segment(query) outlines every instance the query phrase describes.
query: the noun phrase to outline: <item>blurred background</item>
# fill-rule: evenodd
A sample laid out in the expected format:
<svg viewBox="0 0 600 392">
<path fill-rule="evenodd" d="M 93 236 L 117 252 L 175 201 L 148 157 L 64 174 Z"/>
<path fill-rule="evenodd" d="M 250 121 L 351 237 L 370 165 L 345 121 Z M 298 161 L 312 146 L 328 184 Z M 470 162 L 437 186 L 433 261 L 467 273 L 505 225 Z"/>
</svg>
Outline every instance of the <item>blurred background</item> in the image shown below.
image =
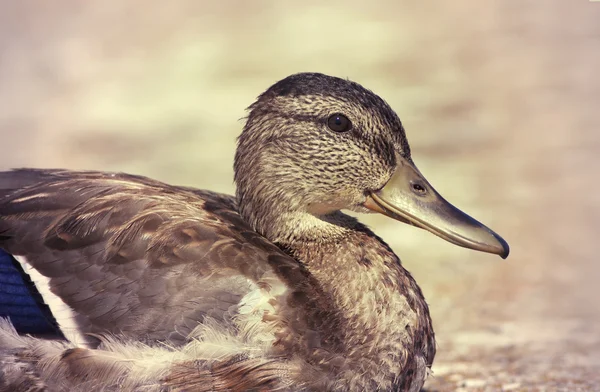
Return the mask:
<svg viewBox="0 0 600 392">
<path fill-rule="evenodd" d="M 390 243 L 419 282 L 430 305 L 438 338 L 438 353 L 427 391 L 565 390 L 600 391 L 600 113 L 600 3 L 576 0 L 482 2 L 475 0 L 429 3 L 413 1 L 278 2 L 262 1 L 99 1 L 59 0 L 52 2 L 0 0 L 0 169 L 25 166 L 122 171 L 146 175 L 169 182 L 233 193 L 232 164 L 236 139 L 243 124 L 244 110 L 262 91 L 281 78 L 300 71 L 316 71 L 352 79 L 377 92 L 397 110 L 407 130 L 415 162 L 432 183 L 448 200 L 499 232 L 512 246 L 508 260 L 459 248 L 421 230 L 380 217 L 360 217 Z"/>
</svg>

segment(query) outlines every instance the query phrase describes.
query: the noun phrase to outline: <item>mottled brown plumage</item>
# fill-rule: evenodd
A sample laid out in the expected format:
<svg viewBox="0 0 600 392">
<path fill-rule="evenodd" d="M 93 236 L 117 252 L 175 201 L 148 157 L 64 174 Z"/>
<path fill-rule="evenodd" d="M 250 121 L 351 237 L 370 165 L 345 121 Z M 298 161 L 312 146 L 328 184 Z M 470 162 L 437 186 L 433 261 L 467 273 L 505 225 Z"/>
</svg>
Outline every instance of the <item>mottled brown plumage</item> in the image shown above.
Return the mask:
<svg viewBox="0 0 600 392">
<path fill-rule="evenodd" d="M 6 322 L 0 329 L 0 390 L 84 390 L 269 391 L 382 390 L 419 391 L 435 356 L 435 340 L 428 308 L 420 289 L 389 247 L 366 227 L 339 211 L 344 208 L 362 212 L 376 209 L 404 221 L 388 209 L 369 205 L 370 195 L 384 188 L 402 161 L 413 167 L 408 145 L 400 119 L 381 98 L 353 82 L 318 74 L 296 74 L 275 84 L 253 104 L 235 156 L 236 197 L 175 186 L 128 174 L 25 169 L 0 173 L 0 247 L 21 257 L 50 280 L 50 289 L 75 311 L 79 328 L 90 336 L 84 345 L 17 336 Z M 341 112 L 353 126 L 341 133 L 327 127 L 329 116 Z"/>
</svg>

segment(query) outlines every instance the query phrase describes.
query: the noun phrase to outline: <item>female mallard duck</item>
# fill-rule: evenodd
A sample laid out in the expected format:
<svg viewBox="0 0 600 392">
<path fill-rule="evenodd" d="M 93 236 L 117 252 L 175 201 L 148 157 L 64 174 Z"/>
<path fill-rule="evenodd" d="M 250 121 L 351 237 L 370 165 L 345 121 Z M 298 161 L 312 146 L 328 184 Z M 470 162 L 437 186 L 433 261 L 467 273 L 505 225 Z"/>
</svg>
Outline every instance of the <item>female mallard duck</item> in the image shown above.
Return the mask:
<svg viewBox="0 0 600 392">
<path fill-rule="evenodd" d="M 428 307 L 417 284 L 388 245 L 358 221 L 340 211 L 376 212 L 426 229 L 454 244 L 507 257 L 509 246 L 497 234 L 449 204 L 434 189 L 413 164 L 404 129 L 397 115 L 381 98 L 354 82 L 314 73 L 302 73 L 285 78 L 268 89 L 252 106 L 235 154 L 236 197 L 170 185 L 134 175 L 26 169 L 0 173 L 0 247 L 19 258 L 30 271 L 49 281 L 50 291 L 63 300 L 74 317 L 57 321 L 70 341 L 19 335 L 6 320 L 0 329 L 0 385 L 3 390 L 88 391 L 92 390 L 205 391 L 285 390 L 302 391 L 368 391 L 381 390 L 418 391 L 423 384 L 435 355 L 435 341 Z M 77 330 L 84 339 L 75 344 Z"/>
</svg>

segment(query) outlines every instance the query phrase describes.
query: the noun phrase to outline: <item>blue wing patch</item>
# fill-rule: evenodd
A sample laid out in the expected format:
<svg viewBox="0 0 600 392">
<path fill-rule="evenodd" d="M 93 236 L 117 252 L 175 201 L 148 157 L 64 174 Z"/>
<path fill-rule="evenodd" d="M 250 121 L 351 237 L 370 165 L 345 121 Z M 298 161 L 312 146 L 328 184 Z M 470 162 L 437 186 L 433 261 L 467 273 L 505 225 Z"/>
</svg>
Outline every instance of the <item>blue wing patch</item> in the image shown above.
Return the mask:
<svg viewBox="0 0 600 392">
<path fill-rule="evenodd" d="M 23 270 L 18 261 L 11 255 L 0 249 L 0 317 L 9 318 L 16 329 L 20 333 L 26 334 L 47 335 L 54 335 L 58 337 L 63 337 L 58 325 L 49 308 L 44 302 L 42 297 L 29 277 Z"/>
</svg>

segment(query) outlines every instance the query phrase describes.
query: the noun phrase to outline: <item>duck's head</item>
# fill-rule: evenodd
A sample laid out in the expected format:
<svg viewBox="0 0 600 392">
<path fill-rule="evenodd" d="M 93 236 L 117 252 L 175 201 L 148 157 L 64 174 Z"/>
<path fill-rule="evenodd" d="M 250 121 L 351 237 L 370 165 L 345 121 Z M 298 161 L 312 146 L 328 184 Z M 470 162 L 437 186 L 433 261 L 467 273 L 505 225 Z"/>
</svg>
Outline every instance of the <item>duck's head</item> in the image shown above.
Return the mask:
<svg viewBox="0 0 600 392">
<path fill-rule="evenodd" d="M 273 240 L 280 240 L 281 232 L 291 233 L 312 228 L 319 230 L 332 225 L 332 218 L 339 210 L 346 209 L 361 212 L 378 212 L 403 222 L 423 228 L 457 245 L 506 257 L 510 251 L 507 243 L 496 233 L 447 202 L 429 183 L 413 163 L 408 142 L 400 119 L 383 99 L 356 83 L 346 80 L 315 73 L 301 73 L 284 78 L 264 92 L 251 107 L 247 122 L 239 139 L 235 160 L 235 174 L 238 201 L 242 215 L 260 232 Z"/>
</svg>

